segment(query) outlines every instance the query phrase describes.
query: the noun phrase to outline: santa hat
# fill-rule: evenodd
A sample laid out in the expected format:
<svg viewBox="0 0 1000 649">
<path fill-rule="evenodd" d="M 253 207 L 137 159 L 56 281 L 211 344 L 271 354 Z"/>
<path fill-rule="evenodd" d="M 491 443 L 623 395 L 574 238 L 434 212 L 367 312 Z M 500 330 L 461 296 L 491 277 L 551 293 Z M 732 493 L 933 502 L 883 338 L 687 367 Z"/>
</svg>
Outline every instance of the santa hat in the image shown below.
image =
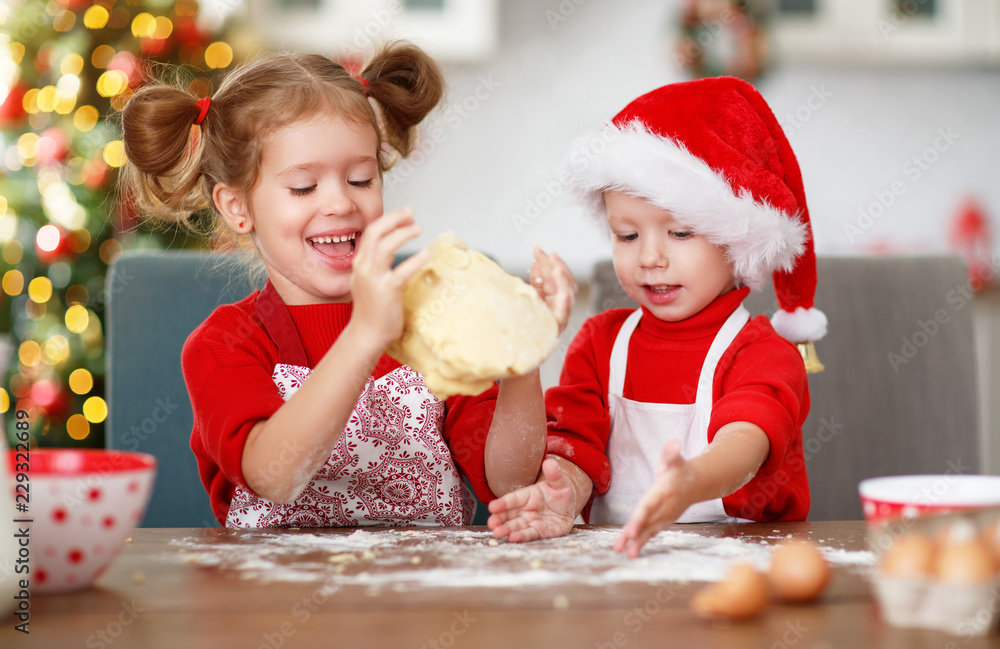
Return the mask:
<svg viewBox="0 0 1000 649">
<path fill-rule="evenodd" d="M 826 334 L 827 317 L 813 305 L 817 276 L 809 215 L 797 160 L 782 130 L 763 97 L 749 84 L 736 78 L 720 77 L 667 85 L 635 99 L 602 130 L 585 136 L 575 143 L 567 164 L 571 187 L 597 214 L 604 215 L 603 191 L 624 190 L 672 213 L 677 222 L 727 250 L 738 282 L 753 289 L 760 288 L 771 273 L 780 310 L 771 320 L 779 334 L 794 342 L 812 342 Z"/>
</svg>

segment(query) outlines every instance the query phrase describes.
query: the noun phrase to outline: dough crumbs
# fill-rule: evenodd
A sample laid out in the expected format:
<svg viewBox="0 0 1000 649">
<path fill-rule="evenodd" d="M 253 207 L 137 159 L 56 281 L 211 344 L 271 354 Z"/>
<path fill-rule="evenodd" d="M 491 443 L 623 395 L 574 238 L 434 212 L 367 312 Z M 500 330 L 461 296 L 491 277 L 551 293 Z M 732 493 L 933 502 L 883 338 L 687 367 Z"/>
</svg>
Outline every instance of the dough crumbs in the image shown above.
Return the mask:
<svg viewBox="0 0 1000 649">
<path fill-rule="evenodd" d="M 343 563 L 353 562 L 357 560 L 357 556 L 351 553 L 345 553 L 341 554 L 334 554 L 327 558 L 327 562 L 334 563 L 338 564 Z"/>
<path fill-rule="evenodd" d="M 145 583 L 145 574 L 141 571 L 136 571 L 133 575 L 132 580 L 135 585 L 141 585 Z"/>
<path fill-rule="evenodd" d="M 496 539 L 489 539 L 487 543 L 489 546 L 493 546 L 494 547 L 499 545 L 499 541 Z"/>
<path fill-rule="evenodd" d="M 543 563 L 539 560 L 532 560 L 529 565 L 531 569 L 537 570 L 541 568 Z"/>
<path fill-rule="evenodd" d="M 125 543 L 131 543 L 133 542 L 133 538 L 132 537 L 128 537 L 125 539 Z"/>
<path fill-rule="evenodd" d="M 553 597 L 553 608 L 557 610 L 565 610 L 569 608 L 569 599 L 564 595 L 560 594 Z"/>
<path fill-rule="evenodd" d="M 421 563 L 421 557 L 417 556 L 415 556 L 411 558 L 410 563 L 415 565 Z"/>
<path fill-rule="evenodd" d="M 369 561 L 375 559 L 376 555 L 373 551 L 369 550 L 365 550 L 361 555 L 361 559 Z"/>
<path fill-rule="evenodd" d="M 199 557 L 195 555 L 188 555 L 182 558 L 182 562 L 194 564 L 199 563 Z"/>
</svg>

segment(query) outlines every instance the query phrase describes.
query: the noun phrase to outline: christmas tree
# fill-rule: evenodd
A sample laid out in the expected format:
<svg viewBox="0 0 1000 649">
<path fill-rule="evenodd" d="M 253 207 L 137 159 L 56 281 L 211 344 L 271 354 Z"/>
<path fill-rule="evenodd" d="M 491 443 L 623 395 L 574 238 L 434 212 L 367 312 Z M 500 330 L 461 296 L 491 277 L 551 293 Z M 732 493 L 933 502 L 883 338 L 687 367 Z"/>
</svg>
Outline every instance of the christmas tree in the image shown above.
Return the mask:
<svg viewBox="0 0 1000 649">
<path fill-rule="evenodd" d="M 34 443 L 40 446 L 103 446 L 107 409 L 103 396 L 104 370 L 104 278 L 109 265 L 127 248 L 199 246 L 180 229 L 146 228 L 117 196 L 116 176 L 124 155 L 116 114 L 151 72 L 160 74 L 165 67 L 199 96 L 210 95 L 233 60 L 233 49 L 200 19 L 196 0 L 158 2 L 154 0 L 8 0 L 0 6 L 0 253 L 0 410 L 10 434 L 13 411 L 26 410 Z"/>
</svg>

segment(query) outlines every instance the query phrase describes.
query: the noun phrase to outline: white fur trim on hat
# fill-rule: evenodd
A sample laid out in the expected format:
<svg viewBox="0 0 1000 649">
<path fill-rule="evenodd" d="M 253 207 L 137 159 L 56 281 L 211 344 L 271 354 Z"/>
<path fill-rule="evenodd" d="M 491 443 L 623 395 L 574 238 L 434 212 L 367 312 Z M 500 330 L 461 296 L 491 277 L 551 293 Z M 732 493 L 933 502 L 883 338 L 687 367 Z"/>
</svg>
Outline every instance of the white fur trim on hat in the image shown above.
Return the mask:
<svg viewBox="0 0 1000 649">
<path fill-rule="evenodd" d="M 824 313 L 814 307 L 807 309 L 798 306 L 794 312 L 779 310 L 771 319 L 772 325 L 778 334 L 787 340 L 794 342 L 816 341 L 824 337 L 827 331 L 828 320 Z"/>
<path fill-rule="evenodd" d="M 791 271 L 797 256 L 803 251 L 807 235 L 806 227 L 793 215 L 786 214 L 765 202 L 757 202 L 745 188 L 737 195 L 726 180 L 701 159 L 689 152 L 682 143 L 649 132 L 637 119 L 620 129 L 609 125 L 601 131 L 589 133 L 575 142 L 564 169 L 577 197 L 597 215 L 605 216 L 602 193 L 607 190 L 621 190 L 639 196 L 672 213 L 679 223 L 706 237 L 711 243 L 725 247 L 732 262 L 734 275 L 740 283 L 754 289 L 761 288 L 772 272 L 779 269 Z"/>
</svg>

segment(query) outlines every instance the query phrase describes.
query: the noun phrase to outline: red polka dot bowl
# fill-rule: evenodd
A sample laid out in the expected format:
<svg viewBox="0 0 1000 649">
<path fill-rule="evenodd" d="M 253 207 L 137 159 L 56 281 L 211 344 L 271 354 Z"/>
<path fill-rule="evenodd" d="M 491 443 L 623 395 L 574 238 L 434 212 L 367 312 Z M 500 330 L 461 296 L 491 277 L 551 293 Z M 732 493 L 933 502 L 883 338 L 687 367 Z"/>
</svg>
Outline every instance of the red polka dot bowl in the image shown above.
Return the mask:
<svg viewBox="0 0 1000 649">
<path fill-rule="evenodd" d="M 154 456 L 135 452 L 95 449 L 32 449 L 27 467 L 23 466 L 24 455 L 10 451 L 10 467 L 15 476 L 27 468 L 30 501 L 27 513 L 18 513 L 16 517 L 29 520 L 29 554 L 27 561 L 32 594 L 52 594 L 72 592 L 89 588 L 121 550 L 134 527 L 140 524 L 151 494 L 157 466 Z"/>
<path fill-rule="evenodd" d="M 859 491 L 864 517 L 870 527 L 876 528 L 901 519 L 911 519 L 923 516 L 998 507 L 1000 503 L 1000 476 L 963 474 L 907 475 L 870 478 L 859 482 Z"/>
</svg>

